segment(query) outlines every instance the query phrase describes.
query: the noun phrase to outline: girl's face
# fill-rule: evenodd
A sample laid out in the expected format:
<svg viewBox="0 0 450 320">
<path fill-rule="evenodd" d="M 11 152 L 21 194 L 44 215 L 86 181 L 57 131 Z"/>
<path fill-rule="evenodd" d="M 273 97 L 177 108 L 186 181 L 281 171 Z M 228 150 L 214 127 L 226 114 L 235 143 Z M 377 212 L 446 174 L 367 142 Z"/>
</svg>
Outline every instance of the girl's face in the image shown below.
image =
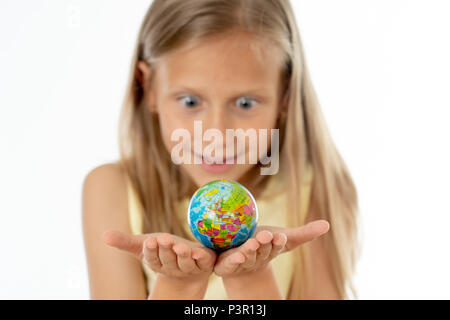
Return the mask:
<svg viewBox="0 0 450 320">
<path fill-rule="evenodd" d="M 281 70 L 280 55 L 266 43 L 257 40 L 247 33 L 235 33 L 228 36 L 213 39 L 193 48 L 177 51 L 166 56 L 158 62 L 156 66 L 147 107 L 158 115 L 163 140 L 167 151 L 172 155 L 173 148 L 180 145 L 181 139 L 171 140 L 174 130 L 184 128 L 190 133 L 191 142 L 189 151 L 192 162 L 179 164 L 184 171 L 200 186 L 212 180 L 221 179 L 229 179 L 237 181 L 256 164 L 249 162 L 249 152 L 257 152 L 258 155 L 265 154 L 270 145 L 270 129 L 275 128 L 278 114 L 281 88 Z M 244 147 L 237 151 L 237 139 L 233 149 L 226 145 L 226 129 L 239 129 L 255 129 L 258 137 L 260 129 L 266 130 L 268 139 L 266 147 L 259 148 L 260 140 L 257 138 L 257 150 L 250 149 L 248 137 Z M 236 157 L 241 154 L 245 153 L 245 164 L 238 164 L 235 157 L 234 164 L 219 165 L 195 164 L 193 158 L 201 159 L 202 153 L 209 144 L 222 150 L 223 162 L 229 162 L 227 154 Z M 214 139 L 207 141 L 202 135 L 211 127 L 222 133 L 223 141 Z M 148 80 L 149 70 L 145 63 L 139 62 L 139 68 Z M 194 149 L 195 141 L 202 141 L 202 149 Z M 194 121 L 202 121 L 197 123 L 197 129 L 194 133 Z M 197 133 L 201 122 L 201 136 Z"/>
</svg>

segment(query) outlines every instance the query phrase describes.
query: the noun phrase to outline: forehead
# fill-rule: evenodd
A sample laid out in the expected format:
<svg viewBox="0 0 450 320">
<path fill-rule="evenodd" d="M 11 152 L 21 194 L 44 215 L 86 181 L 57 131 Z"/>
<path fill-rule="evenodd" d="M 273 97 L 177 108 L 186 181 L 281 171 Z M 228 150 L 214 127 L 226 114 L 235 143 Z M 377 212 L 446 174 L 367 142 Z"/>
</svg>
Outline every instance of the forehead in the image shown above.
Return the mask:
<svg viewBox="0 0 450 320">
<path fill-rule="evenodd" d="M 250 86 L 255 87 L 259 86 L 277 89 L 281 68 L 281 53 L 267 41 L 246 33 L 235 33 L 203 41 L 199 44 L 175 51 L 163 57 L 158 63 L 156 69 L 156 78 L 162 89 L 169 89 L 174 86 L 181 85 L 195 86 L 200 89 L 213 89 L 217 86 L 224 89 L 224 85 L 242 90 Z"/>
</svg>

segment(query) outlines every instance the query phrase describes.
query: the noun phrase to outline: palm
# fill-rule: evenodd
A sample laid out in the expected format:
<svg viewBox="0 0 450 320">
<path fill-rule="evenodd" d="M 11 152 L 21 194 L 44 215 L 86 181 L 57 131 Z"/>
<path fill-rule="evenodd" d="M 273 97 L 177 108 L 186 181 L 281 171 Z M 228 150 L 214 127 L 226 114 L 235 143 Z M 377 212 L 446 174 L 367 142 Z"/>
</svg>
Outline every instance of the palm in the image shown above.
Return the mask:
<svg viewBox="0 0 450 320">
<path fill-rule="evenodd" d="M 329 229 L 329 223 L 324 220 L 317 220 L 303 226 L 295 228 L 286 228 L 270 226 L 261 226 L 257 227 L 252 237 L 240 246 L 228 250 L 220 254 L 217 259 L 214 269 L 215 273 L 222 276 L 255 270 L 266 265 L 279 254 L 292 250 L 302 244 L 312 240 L 326 233 Z"/>
<path fill-rule="evenodd" d="M 115 230 L 110 230 L 105 232 L 103 236 L 105 241 L 109 245 L 130 253 L 140 260 L 143 260 L 143 250 L 145 241 L 150 237 L 158 238 L 162 235 L 168 235 L 165 233 L 156 233 L 135 235 L 131 235 Z M 201 245 L 200 243 L 188 240 L 184 238 L 171 234 L 174 246 L 175 246 L 181 243 L 187 246 L 192 252 L 193 256 L 206 256 L 210 259 L 215 260 L 216 256 L 214 251 Z"/>
<path fill-rule="evenodd" d="M 290 251 L 302 244 L 310 241 L 326 233 L 329 229 L 329 223 L 325 220 L 316 220 L 304 225 L 299 227 L 293 228 L 288 228 L 269 226 L 263 226 L 257 227 L 252 238 L 255 238 L 258 233 L 264 230 L 271 232 L 272 234 L 283 233 L 286 235 L 287 239 L 286 243 L 284 247 L 280 253 Z"/>
<path fill-rule="evenodd" d="M 209 272 L 213 270 L 217 275 L 222 276 L 251 271 L 263 267 L 279 254 L 289 251 L 326 233 L 329 229 L 329 223 L 324 220 L 317 220 L 300 227 L 294 228 L 286 228 L 271 226 L 261 226 L 257 227 L 252 237 L 238 247 L 230 249 L 218 255 L 211 249 L 205 247 L 198 242 L 191 241 L 178 236 L 165 233 L 156 233 L 137 235 L 131 235 L 118 231 L 112 230 L 104 233 L 104 239 L 107 244 L 130 253 L 140 260 L 145 259 L 145 253 L 148 248 L 145 244 L 150 238 L 159 245 L 166 243 L 170 246 L 163 245 L 159 252 L 164 260 L 169 261 L 168 265 L 172 265 L 171 269 L 176 269 L 172 267 L 178 262 L 189 265 L 182 262 L 191 259 L 195 259 L 197 268 L 192 260 L 188 269 L 199 268 L 197 271 Z M 157 271 L 162 265 L 157 262 Z"/>
</svg>

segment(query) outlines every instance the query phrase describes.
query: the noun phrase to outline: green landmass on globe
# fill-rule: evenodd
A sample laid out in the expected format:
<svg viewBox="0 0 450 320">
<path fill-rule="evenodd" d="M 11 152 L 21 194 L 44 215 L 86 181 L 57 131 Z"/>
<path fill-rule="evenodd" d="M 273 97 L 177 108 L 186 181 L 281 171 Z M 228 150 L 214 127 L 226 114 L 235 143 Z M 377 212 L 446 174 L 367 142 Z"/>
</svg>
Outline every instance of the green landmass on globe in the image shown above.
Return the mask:
<svg viewBox="0 0 450 320">
<path fill-rule="evenodd" d="M 252 235 L 256 227 L 258 217 L 258 213 L 256 203 L 250 192 L 243 186 L 237 182 L 225 179 L 212 181 L 199 188 L 194 194 L 191 199 L 188 210 L 188 222 L 191 230 L 196 239 L 206 246 L 216 250 L 224 250 L 241 245 Z"/>
</svg>

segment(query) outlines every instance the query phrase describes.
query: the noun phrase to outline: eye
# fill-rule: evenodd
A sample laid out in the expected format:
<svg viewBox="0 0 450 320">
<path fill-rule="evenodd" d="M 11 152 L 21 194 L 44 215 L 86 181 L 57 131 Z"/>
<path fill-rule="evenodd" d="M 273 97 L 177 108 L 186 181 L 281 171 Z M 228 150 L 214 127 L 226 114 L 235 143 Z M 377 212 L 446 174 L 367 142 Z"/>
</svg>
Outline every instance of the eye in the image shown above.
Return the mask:
<svg viewBox="0 0 450 320">
<path fill-rule="evenodd" d="M 251 98 L 243 97 L 237 100 L 237 103 L 238 107 L 244 110 L 248 110 L 253 108 L 253 103 L 257 103 L 255 102 L 257 101 Z"/>
<path fill-rule="evenodd" d="M 182 101 L 183 105 L 190 109 L 192 109 L 196 107 L 198 103 L 198 99 L 196 97 L 192 96 L 186 96 L 176 99 Z"/>
</svg>

